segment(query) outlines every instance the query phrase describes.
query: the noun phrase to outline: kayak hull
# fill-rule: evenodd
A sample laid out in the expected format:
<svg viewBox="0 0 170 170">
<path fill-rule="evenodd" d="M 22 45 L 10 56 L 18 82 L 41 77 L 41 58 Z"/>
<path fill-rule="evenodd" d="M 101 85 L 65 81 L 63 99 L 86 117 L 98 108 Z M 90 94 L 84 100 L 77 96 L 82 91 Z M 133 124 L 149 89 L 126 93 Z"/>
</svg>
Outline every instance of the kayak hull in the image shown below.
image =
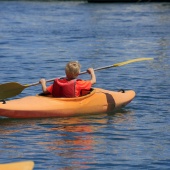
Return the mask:
<svg viewBox="0 0 170 170">
<path fill-rule="evenodd" d="M 98 88 L 94 88 L 91 93 L 84 96 L 76 98 L 57 98 L 41 96 L 30 96 L 19 99 L 8 101 L 7 100 L 5 104 L 1 103 L 0 104 L 0 116 L 2 116 L 12 118 L 36 118 L 59 117 L 64 117 L 80 115 L 94 114 L 105 113 L 111 112 L 117 109 L 121 108 L 125 106 L 132 101 L 135 96 L 135 92 L 133 90 L 129 90 L 124 92 L 116 92 L 102 89 Z"/>
</svg>

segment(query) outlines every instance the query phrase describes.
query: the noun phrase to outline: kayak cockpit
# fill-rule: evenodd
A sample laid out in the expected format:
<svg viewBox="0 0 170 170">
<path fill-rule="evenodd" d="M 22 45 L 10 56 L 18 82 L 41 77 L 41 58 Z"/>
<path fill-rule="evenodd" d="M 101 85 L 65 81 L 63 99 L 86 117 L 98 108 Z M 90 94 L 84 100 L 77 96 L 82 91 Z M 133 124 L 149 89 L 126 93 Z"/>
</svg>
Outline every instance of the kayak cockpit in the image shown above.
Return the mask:
<svg viewBox="0 0 170 170">
<path fill-rule="evenodd" d="M 81 96 L 80 97 L 66 98 L 58 98 L 54 97 L 50 94 L 46 94 L 42 93 L 36 95 L 38 96 L 51 98 L 54 98 L 55 100 L 55 98 L 59 100 L 81 100 L 91 96 L 95 94 L 96 90 L 96 89 L 91 88 L 90 90 L 82 90 L 81 92 Z"/>
</svg>

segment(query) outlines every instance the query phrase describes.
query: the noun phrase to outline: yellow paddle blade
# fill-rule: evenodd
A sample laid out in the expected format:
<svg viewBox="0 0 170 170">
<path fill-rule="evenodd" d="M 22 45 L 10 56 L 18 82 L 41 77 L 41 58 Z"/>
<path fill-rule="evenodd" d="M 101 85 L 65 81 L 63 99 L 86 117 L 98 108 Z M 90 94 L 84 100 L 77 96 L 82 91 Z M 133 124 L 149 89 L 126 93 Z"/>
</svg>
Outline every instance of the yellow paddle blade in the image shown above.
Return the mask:
<svg viewBox="0 0 170 170">
<path fill-rule="evenodd" d="M 27 86 L 22 85 L 16 82 L 8 82 L 10 83 L 0 84 L 0 100 L 4 100 L 4 99 L 12 97 L 17 95 L 21 93 Z"/>
<path fill-rule="evenodd" d="M 113 65 L 113 67 L 116 67 L 125 65 L 130 63 L 142 61 L 147 60 L 153 60 L 153 58 L 136 58 L 138 59 L 134 59 L 123 62 L 118 63 Z"/>
<path fill-rule="evenodd" d="M 24 161 L 22 162 L 17 162 L 4 164 L 0 164 L 0 170 L 33 170 L 34 166 L 34 162 L 32 161 Z"/>
</svg>

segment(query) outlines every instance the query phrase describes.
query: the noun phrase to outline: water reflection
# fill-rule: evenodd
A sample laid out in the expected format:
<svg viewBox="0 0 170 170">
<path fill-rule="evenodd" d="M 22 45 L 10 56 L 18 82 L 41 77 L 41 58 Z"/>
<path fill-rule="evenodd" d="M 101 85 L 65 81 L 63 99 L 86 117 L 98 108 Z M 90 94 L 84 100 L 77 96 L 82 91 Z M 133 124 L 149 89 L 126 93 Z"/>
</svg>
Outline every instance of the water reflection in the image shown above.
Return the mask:
<svg viewBox="0 0 170 170">
<path fill-rule="evenodd" d="M 3 148 L 0 155 L 5 155 L 5 157 L 9 157 L 10 152 L 16 152 L 16 154 L 12 154 L 16 160 L 16 157 L 21 159 L 28 156 L 36 161 L 36 160 L 43 160 L 48 154 L 51 157 L 56 157 L 56 166 L 59 166 L 61 170 L 66 168 L 76 169 L 74 168 L 83 169 L 90 168 L 89 163 L 96 163 L 95 156 L 92 151 L 96 151 L 100 152 L 97 146 L 101 145 L 106 137 L 104 130 L 106 128 L 111 128 L 112 125 L 113 134 L 115 129 L 116 124 L 119 125 L 124 122 L 128 122 L 132 121 L 133 117 L 131 111 L 122 110 L 121 112 L 117 112 L 109 115 L 105 114 L 75 117 L 64 118 L 34 119 L 23 120 L 15 119 L 0 119 L 0 132 L 4 139 L 0 141 L 0 147 Z M 118 132 L 115 138 L 121 137 Z M 25 153 L 22 152 L 24 147 Z M 39 153 L 35 153 L 37 149 Z M 111 136 L 111 132 L 109 135 Z"/>
</svg>

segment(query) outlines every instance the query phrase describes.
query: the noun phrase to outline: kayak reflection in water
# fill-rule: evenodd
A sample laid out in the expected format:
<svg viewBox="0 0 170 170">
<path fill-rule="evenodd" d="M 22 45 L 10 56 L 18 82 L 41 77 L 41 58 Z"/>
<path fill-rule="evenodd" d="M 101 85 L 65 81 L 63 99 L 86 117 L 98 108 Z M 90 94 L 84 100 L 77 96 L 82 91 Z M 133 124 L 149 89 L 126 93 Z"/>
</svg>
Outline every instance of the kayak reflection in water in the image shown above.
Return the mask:
<svg viewBox="0 0 170 170">
<path fill-rule="evenodd" d="M 44 94 L 52 94 L 53 97 L 65 97 L 69 98 L 82 96 L 82 92 L 84 91 L 88 91 L 91 89 L 92 85 L 96 83 L 96 77 L 93 68 L 90 68 L 86 71 L 91 75 L 91 79 L 89 80 L 85 80 L 77 79 L 78 76 L 80 72 L 81 65 L 76 61 L 71 61 L 67 63 L 65 69 L 66 78 L 56 78 L 53 83 L 53 84 L 47 87 L 46 84 L 46 80 L 44 79 L 40 79 L 40 81 L 39 81 L 42 86 L 42 90 Z"/>
</svg>

